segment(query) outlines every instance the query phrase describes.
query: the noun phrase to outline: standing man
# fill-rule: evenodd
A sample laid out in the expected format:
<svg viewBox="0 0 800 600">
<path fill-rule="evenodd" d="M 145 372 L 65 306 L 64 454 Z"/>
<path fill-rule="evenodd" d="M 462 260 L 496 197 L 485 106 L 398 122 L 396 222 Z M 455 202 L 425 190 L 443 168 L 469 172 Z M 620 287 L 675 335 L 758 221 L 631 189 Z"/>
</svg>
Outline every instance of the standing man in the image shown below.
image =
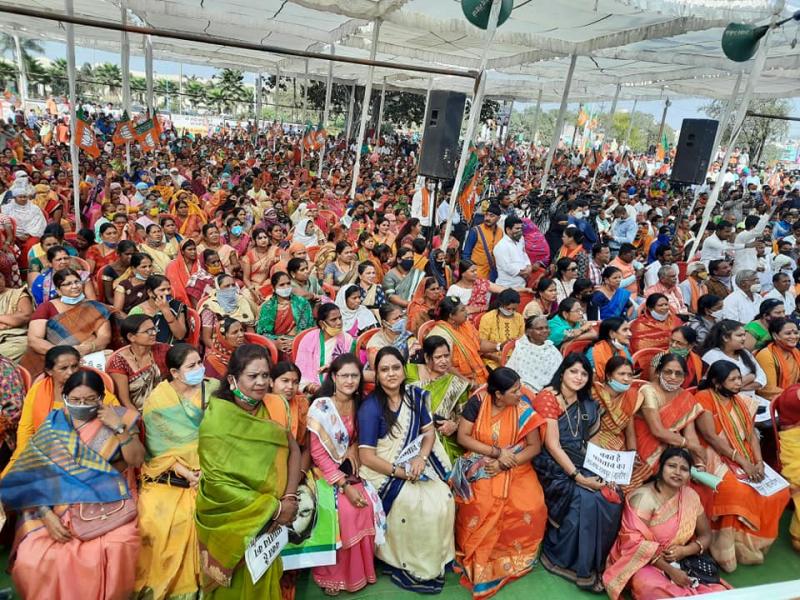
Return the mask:
<svg viewBox="0 0 800 600">
<path fill-rule="evenodd" d="M 433 222 L 432 218 L 433 214 L 432 199 L 433 195 L 428 183 L 424 177 L 418 177 L 416 189 L 412 197 L 411 208 L 411 217 L 419 219 L 422 229 L 423 235 L 427 238 Z"/>
<path fill-rule="evenodd" d="M 521 220 L 514 216 L 508 216 L 505 221 L 504 226 L 505 235 L 494 248 L 494 256 L 498 273 L 496 284 L 503 287 L 520 289 L 526 287 L 526 281 L 532 270 L 531 262 L 525 250 L 525 244 L 522 238 L 523 232 L 523 225 Z"/>
<path fill-rule="evenodd" d="M 463 249 L 462 257 L 473 262 L 477 267 L 479 277 L 495 282 L 498 274 L 493 251 L 503 236 L 502 231 L 498 225 L 501 213 L 499 205 L 494 204 L 489 206 L 484 216 L 484 221 L 480 224 L 471 228 L 466 237 Z"/>
</svg>

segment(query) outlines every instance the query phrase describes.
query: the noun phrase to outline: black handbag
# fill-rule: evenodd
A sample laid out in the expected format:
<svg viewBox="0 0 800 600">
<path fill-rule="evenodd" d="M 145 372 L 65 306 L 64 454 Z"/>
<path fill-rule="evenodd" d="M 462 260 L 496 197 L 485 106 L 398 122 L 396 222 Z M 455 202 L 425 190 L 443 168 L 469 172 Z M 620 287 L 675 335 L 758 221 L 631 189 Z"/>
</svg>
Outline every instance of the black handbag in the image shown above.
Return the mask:
<svg viewBox="0 0 800 600">
<path fill-rule="evenodd" d="M 680 569 L 685 572 L 688 576 L 695 579 L 702 584 L 716 584 L 720 583 L 719 567 L 715 560 L 708 554 L 703 553 L 686 557 L 679 562 Z"/>
</svg>

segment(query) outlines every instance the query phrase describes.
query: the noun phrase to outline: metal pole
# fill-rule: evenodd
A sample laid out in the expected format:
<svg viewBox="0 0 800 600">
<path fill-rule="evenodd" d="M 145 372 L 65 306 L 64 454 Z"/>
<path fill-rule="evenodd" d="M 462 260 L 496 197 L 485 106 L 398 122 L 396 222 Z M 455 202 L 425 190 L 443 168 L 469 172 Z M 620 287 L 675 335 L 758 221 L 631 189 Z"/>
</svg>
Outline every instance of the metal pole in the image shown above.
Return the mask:
<svg viewBox="0 0 800 600">
<path fill-rule="evenodd" d="M 154 93 L 153 70 L 153 51 L 151 38 L 149 35 L 145 37 L 145 60 L 146 82 L 146 103 L 150 116 L 154 116 Z"/>
<path fill-rule="evenodd" d="M 661 143 L 663 136 L 668 109 L 671 104 L 670 100 L 667 98 L 665 101 L 665 103 L 659 128 L 657 140 L 657 144 Z"/>
<path fill-rule="evenodd" d="M 80 178 L 78 140 L 76 139 L 77 119 L 76 77 L 75 58 L 75 44 L 74 25 L 67 23 L 67 66 L 70 121 L 70 160 L 72 167 L 73 201 L 74 207 L 75 231 L 81 230 L 80 194 Z M 68 15 L 73 15 L 73 0 L 65 0 L 66 11 Z"/>
<path fill-rule="evenodd" d="M 380 140 L 380 133 L 382 124 L 383 116 L 385 105 L 386 81 L 387 77 L 384 77 L 381 91 L 380 102 L 377 121 L 375 132 L 374 143 L 377 144 Z"/>
<path fill-rule="evenodd" d="M 361 120 L 359 126 L 359 132 L 356 142 L 355 155 L 355 159 L 350 197 L 354 199 L 356 193 L 357 183 L 360 172 L 360 166 L 361 150 L 365 137 L 368 116 L 370 105 L 374 74 L 374 66 L 369 66 L 368 71 L 364 95 L 362 103 Z M 381 23 L 381 19 L 376 19 L 373 23 L 373 28 L 370 55 L 370 60 L 375 60 L 379 34 Z"/>
<path fill-rule="evenodd" d="M 537 144 L 538 132 L 538 124 L 541 108 L 541 102 L 544 89 L 540 88 L 537 99 L 536 107 L 533 122 L 533 130 L 532 141 L 535 146 Z"/>
<path fill-rule="evenodd" d="M 255 129 L 256 141 L 260 130 L 260 121 L 262 109 L 262 104 L 263 100 L 262 95 L 263 81 L 261 72 L 258 72 L 256 79 L 256 98 L 255 109 L 256 113 L 255 118 Z"/>
<path fill-rule="evenodd" d="M 752 95 L 765 64 L 769 47 L 768 41 L 773 28 L 778 17 L 783 10 L 784 2 L 780 0 L 774 8 L 774 12 L 768 29 L 758 49 L 744 93 L 738 104 L 738 108 L 733 125 L 732 131 L 719 173 L 705 208 L 700 228 L 697 233 L 688 257 L 693 257 L 696 253 L 722 188 L 726 168 L 729 162 L 735 142 L 741 131 L 742 126 Z"/>
<path fill-rule="evenodd" d="M 424 115 L 426 115 L 427 115 L 431 96 L 433 85 L 433 78 L 429 78 L 428 82 L 428 86 L 426 94 Z M 423 119 L 426 117 L 424 116 Z M 424 131 L 424 126 L 423 129 Z"/>
<path fill-rule="evenodd" d="M 308 74 L 309 62 L 306 58 L 304 72 L 305 70 L 305 76 L 303 85 L 302 110 L 303 121 L 304 125 L 308 119 L 307 108 L 307 94 L 309 82 Z"/>
<path fill-rule="evenodd" d="M 183 65 L 181 61 L 179 64 L 179 103 L 178 112 L 182 114 L 183 108 L 184 88 Z"/>
<path fill-rule="evenodd" d="M 124 113 L 130 118 L 131 114 L 130 71 L 130 43 L 128 31 L 121 31 L 121 64 L 122 86 L 122 104 Z M 126 173 L 131 174 L 130 142 L 126 141 L 125 145 L 126 167 Z M 127 3 L 123 0 L 120 5 L 121 15 L 121 21 L 123 25 L 127 23 Z"/>
<path fill-rule="evenodd" d="M 630 138 L 632 127 L 637 105 L 638 99 L 634 99 L 633 106 L 630 115 L 629 123 L 626 132 L 623 144 L 623 152 L 627 151 L 628 142 Z"/>
<path fill-rule="evenodd" d="M 579 108 L 574 129 L 572 138 L 570 148 L 574 148 L 575 146 L 578 127 L 578 120 L 583 109 L 583 103 L 579 103 Z"/>
<path fill-rule="evenodd" d="M 616 111 L 618 101 L 621 89 L 621 84 L 617 84 L 614 97 L 613 98 L 609 114 L 609 120 L 610 124 L 613 124 L 613 117 Z"/>
<path fill-rule="evenodd" d="M 350 134 L 351 134 L 355 94 L 356 84 L 354 83 L 352 84 L 347 115 L 346 132 L 345 131 L 347 145 L 349 146 Z"/>
<path fill-rule="evenodd" d="M 712 161 L 716 157 L 719 146 L 723 139 L 724 133 L 729 123 L 736 100 L 738 96 L 743 76 L 743 73 L 740 72 L 737 78 L 731 95 L 725 109 L 722 119 L 719 124 L 712 149 Z"/>
<path fill-rule="evenodd" d="M 513 113 L 514 103 L 513 98 L 510 103 L 510 106 L 508 114 L 508 120 L 505 125 L 505 129 L 502 143 L 505 145 L 507 143 L 510 131 L 510 124 Z"/>
<path fill-rule="evenodd" d="M 480 74 L 471 105 L 469 119 L 463 142 L 460 158 L 449 202 L 449 213 L 446 223 L 445 231 L 441 247 L 447 249 L 452 227 L 452 223 L 458 201 L 458 197 L 475 130 L 479 122 L 487 77 L 486 70 L 489 48 L 496 32 L 498 25 L 501 4 L 501 0 L 493 0 L 488 20 L 488 24 L 485 35 L 485 41 L 479 70 Z M 435 225 L 435 214 L 431 213 L 432 224 Z"/>
<path fill-rule="evenodd" d="M 323 115 L 322 126 L 324 130 L 327 126 L 330 109 L 333 80 L 333 61 L 329 61 L 328 77 L 326 87 L 325 105 Z M 323 169 L 324 159 L 327 143 L 327 137 L 320 150 L 320 156 L 318 174 L 320 177 Z M 331 44 L 330 50 L 332 56 L 335 52 L 335 45 Z"/>
<path fill-rule="evenodd" d="M 577 54 L 572 54 L 571 57 L 561 101 L 556 123 L 547 156 L 541 182 L 541 191 L 543 194 L 546 188 L 556 149 L 560 139 L 564 123 L 564 119 L 572 80 L 577 60 Z"/>
<path fill-rule="evenodd" d="M 27 72 L 25 62 L 23 56 L 21 41 L 19 36 L 15 29 L 12 37 L 15 45 L 15 56 L 17 64 L 18 76 L 18 91 L 24 112 L 26 103 L 28 99 L 28 87 Z"/>
<path fill-rule="evenodd" d="M 275 121 L 280 121 L 279 114 L 279 110 L 278 95 L 280 87 L 280 68 L 278 64 L 276 67 L 276 82 L 274 94 L 275 110 Z"/>
</svg>

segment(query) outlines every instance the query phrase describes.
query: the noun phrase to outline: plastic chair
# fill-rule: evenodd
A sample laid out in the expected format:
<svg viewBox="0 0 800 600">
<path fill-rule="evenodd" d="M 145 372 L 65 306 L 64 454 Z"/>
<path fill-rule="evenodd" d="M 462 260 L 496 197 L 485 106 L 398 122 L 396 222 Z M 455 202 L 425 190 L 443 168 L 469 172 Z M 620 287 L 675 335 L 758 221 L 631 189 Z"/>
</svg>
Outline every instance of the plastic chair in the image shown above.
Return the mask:
<svg viewBox="0 0 800 600">
<path fill-rule="evenodd" d="M 90 272 L 90 267 L 89 263 L 85 260 L 79 257 L 70 257 L 70 261 L 79 267 L 78 270 Z"/>
<path fill-rule="evenodd" d="M 434 327 L 436 324 L 436 320 L 430 320 L 425 322 L 418 328 L 416 336 L 418 340 L 423 341 Z"/>
<path fill-rule="evenodd" d="M 314 331 L 316 335 L 319 335 L 319 328 L 314 328 L 302 332 L 295 337 L 292 344 L 292 359 L 294 363 L 297 359 L 299 346 L 300 342 L 304 337 Z"/>
<path fill-rule="evenodd" d="M 380 331 L 379 327 L 364 332 L 356 338 L 355 353 L 363 365 L 366 365 L 367 361 L 366 347 L 368 342 L 374 335 Z"/>
<path fill-rule="evenodd" d="M 515 347 L 516 340 L 510 340 L 506 342 L 502 348 L 501 354 L 500 361 L 501 366 L 505 366 L 513 351 Z"/>
<path fill-rule="evenodd" d="M 664 349 L 654 348 L 647 348 L 639 350 L 632 355 L 632 361 L 635 370 L 639 370 L 640 372 L 641 379 L 648 380 L 651 378 L 652 368 L 651 364 L 653 357 L 664 352 Z"/>
<path fill-rule="evenodd" d="M 593 340 L 586 339 L 588 340 L 578 340 L 572 341 L 562 346 L 561 352 L 563 356 L 567 356 L 572 353 L 576 352 L 582 355 L 588 347 L 588 346 L 592 344 Z"/>
<path fill-rule="evenodd" d="M 26 392 L 30 389 L 33 383 L 31 373 L 25 368 L 21 366 L 17 365 L 16 369 L 17 369 L 20 375 Z"/>
<path fill-rule="evenodd" d="M 185 342 L 196 347 L 199 343 L 202 324 L 199 314 L 195 309 L 187 306 L 187 329 L 188 329 Z"/>
<path fill-rule="evenodd" d="M 279 361 L 279 355 L 278 350 L 273 341 L 266 337 L 259 334 L 249 332 L 245 334 L 245 342 L 262 346 L 266 348 L 270 354 L 271 363 L 274 365 Z"/>
<path fill-rule="evenodd" d="M 86 371 L 90 371 L 95 373 L 99 375 L 103 381 L 106 391 L 113 393 L 115 392 L 115 388 L 113 380 L 109 374 L 94 367 L 87 365 L 81 365 L 81 369 Z"/>
</svg>

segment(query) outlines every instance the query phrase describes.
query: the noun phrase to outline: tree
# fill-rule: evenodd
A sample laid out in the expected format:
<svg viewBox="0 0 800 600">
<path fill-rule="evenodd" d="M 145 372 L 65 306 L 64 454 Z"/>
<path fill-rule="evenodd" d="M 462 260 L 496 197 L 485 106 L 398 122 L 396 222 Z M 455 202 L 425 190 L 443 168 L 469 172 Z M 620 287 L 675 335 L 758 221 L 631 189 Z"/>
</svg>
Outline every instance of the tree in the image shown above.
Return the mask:
<svg viewBox="0 0 800 600">
<path fill-rule="evenodd" d="M 57 96 L 66 96 L 68 93 L 68 82 L 67 63 L 66 59 L 59 58 L 49 64 L 47 68 L 47 76 L 51 94 Z"/>
<path fill-rule="evenodd" d="M 223 89 L 216 87 L 212 87 L 206 90 L 206 99 L 209 106 L 213 108 L 219 113 L 227 112 L 229 106 L 229 102 L 227 94 Z"/>
<path fill-rule="evenodd" d="M 206 87 L 204 83 L 197 78 L 197 76 L 191 76 L 186 79 L 184 86 L 184 92 L 189 101 L 191 108 L 195 110 L 206 105 Z"/>
<path fill-rule="evenodd" d="M 213 76 L 214 84 L 213 88 L 208 93 L 209 102 L 211 99 L 211 92 L 214 91 L 214 104 L 223 106 L 223 112 L 230 112 L 237 103 L 242 102 L 249 102 L 250 98 L 250 93 L 244 85 L 244 76 L 242 71 L 233 69 L 222 69 Z"/>
<path fill-rule="evenodd" d="M 33 39 L 23 38 L 20 41 L 23 59 L 30 58 L 35 54 L 44 54 L 44 49 L 39 41 Z M 10 55 L 16 58 L 16 46 L 13 35 L 6 33 L 0 33 L 0 56 Z"/>
<path fill-rule="evenodd" d="M 146 95 L 147 87 L 146 78 L 131 75 L 130 80 L 131 98 L 133 102 L 137 102 L 143 106 L 146 102 Z"/>
<path fill-rule="evenodd" d="M 418 94 L 407 92 L 387 92 L 385 99 L 384 114 L 384 121 L 392 123 L 399 127 L 407 127 L 413 124 L 422 125 L 425 118 L 425 95 Z"/>
<path fill-rule="evenodd" d="M 179 89 L 178 84 L 172 80 L 160 78 L 154 81 L 154 95 L 163 97 L 163 105 L 167 111 L 173 110 L 173 100 Z M 161 103 L 156 98 L 155 103 L 156 107 L 160 106 Z"/>
<path fill-rule="evenodd" d="M 82 83 L 76 83 L 76 94 L 79 96 L 85 95 L 90 96 L 94 95 L 96 86 L 93 82 L 94 80 L 94 67 L 88 63 L 84 63 L 77 72 L 77 77 L 78 81 L 82 81 Z"/>
<path fill-rule="evenodd" d="M 762 155 L 768 144 L 779 141 L 787 135 L 789 128 L 789 122 L 782 120 L 752 117 L 745 117 L 741 131 L 735 144 L 741 147 L 748 146 L 751 163 L 757 163 L 761 161 Z M 781 99 L 752 99 L 748 107 L 751 112 L 781 116 L 788 116 L 792 107 L 788 101 Z M 726 102 L 715 100 L 703 106 L 702 109 L 710 118 L 721 119 L 726 106 Z M 723 133 L 723 139 L 730 139 L 733 123 L 730 123 Z"/>
<path fill-rule="evenodd" d="M 0 87 L 4 89 L 16 82 L 17 70 L 15 65 L 5 60 L 0 59 Z"/>
<path fill-rule="evenodd" d="M 111 63 L 104 63 L 99 65 L 94 69 L 93 78 L 97 85 L 101 87 L 101 96 L 107 99 L 112 99 L 121 100 L 121 90 L 122 74 L 119 66 Z"/>
</svg>

